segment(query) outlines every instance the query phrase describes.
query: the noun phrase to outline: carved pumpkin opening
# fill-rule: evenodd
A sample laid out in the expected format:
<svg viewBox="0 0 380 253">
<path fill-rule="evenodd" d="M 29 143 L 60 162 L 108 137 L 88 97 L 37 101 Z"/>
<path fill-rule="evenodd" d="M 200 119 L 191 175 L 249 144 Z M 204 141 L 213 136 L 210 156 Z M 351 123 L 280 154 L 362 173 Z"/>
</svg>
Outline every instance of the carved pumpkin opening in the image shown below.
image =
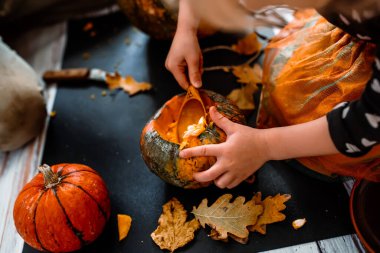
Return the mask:
<svg viewBox="0 0 380 253">
<path fill-rule="evenodd" d="M 176 128 L 179 119 L 180 113 L 180 109 L 186 96 L 183 94 L 171 100 L 161 110 L 158 114 L 153 123 L 153 128 L 156 129 L 160 136 L 165 140 L 172 143 L 181 144 L 177 137 Z M 183 115 L 181 120 L 187 121 L 181 125 L 187 126 L 192 125 L 198 123 L 201 117 L 205 117 L 206 122 L 210 124 L 210 120 L 208 114 L 204 116 L 203 109 L 198 102 L 192 101 L 188 101 L 189 105 L 187 105 L 193 109 L 186 112 L 186 115 Z M 214 104 L 207 94 L 201 89 L 200 94 L 201 98 L 207 112 L 208 112 L 209 108 Z M 187 128 L 183 128 L 178 130 L 182 137 Z"/>
</svg>

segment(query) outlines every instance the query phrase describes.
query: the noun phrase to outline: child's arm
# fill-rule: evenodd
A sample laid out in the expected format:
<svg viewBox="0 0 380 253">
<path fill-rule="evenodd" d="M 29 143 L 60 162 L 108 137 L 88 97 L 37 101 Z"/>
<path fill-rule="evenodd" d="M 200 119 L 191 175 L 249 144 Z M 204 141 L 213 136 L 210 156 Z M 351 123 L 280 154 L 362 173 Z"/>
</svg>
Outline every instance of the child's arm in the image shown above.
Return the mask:
<svg viewBox="0 0 380 253">
<path fill-rule="evenodd" d="M 202 67 L 202 53 L 199 46 L 197 35 L 197 31 L 199 22 L 199 18 L 195 14 L 189 2 L 190 0 L 180 0 L 177 29 L 165 63 L 166 67 L 173 75 L 182 88 L 186 89 L 190 84 L 198 88 L 202 85 L 201 77 Z"/>
</svg>

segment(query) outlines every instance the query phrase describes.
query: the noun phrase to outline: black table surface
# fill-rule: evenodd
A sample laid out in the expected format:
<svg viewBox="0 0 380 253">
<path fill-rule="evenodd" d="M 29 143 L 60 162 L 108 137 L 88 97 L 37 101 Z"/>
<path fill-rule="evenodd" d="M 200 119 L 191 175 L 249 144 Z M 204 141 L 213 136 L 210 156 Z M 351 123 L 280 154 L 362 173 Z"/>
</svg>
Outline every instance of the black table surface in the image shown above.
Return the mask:
<svg viewBox="0 0 380 253">
<path fill-rule="evenodd" d="M 264 197 L 281 193 L 291 194 L 292 198 L 286 204 L 287 208 L 282 212 L 287 216 L 285 221 L 269 225 L 266 236 L 251 232 L 248 244 L 242 245 L 232 241 L 225 243 L 208 238 L 206 228 L 198 231 L 194 240 L 183 248 L 178 249 L 178 252 L 253 252 L 278 248 L 345 235 L 354 233 L 349 216 L 348 194 L 340 182 L 328 182 L 306 175 L 285 162 L 269 162 L 259 170 L 254 184 L 244 183 L 232 190 L 222 190 L 213 186 L 197 190 L 185 190 L 166 184 L 147 168 L 140 154 L 139 143 L 141 131 L 150 118 L 164 102 L 182 91 L 164 65 L 165 59 L 170 46 L 170 41 L 156 41 L 131 26 L 122 14 L 118 13 L 107 16 L 91 19 L 97 34 L 93 37 L 82 29 L 87 20 L 70 21 L 67 47 L 62 68 L 95 67 L 110 71 L 117 70 L 124 75 L 129 74 L 139 81 L 149 81 L 155 86 L 152 91 L 131 97 L 121 91 L 107 92 L 107 96 L 102 96 L 102 91 L 107 90 L 104 84 L 86 81 L 80 84 L 59 86 L 54 108 L 57 113 L 56 117 L 52 118 L 48 130 L 46 144 L 42 162 L 47 164 L 68 163 L 83 163 L 97 170 L 102 176 L 109 188 L 112 208 L 111 217 L 102 235 L 92 244 L 85 247 L 81 252 L 160 252 L 159 247 L 155 245 L 150 236 L 157 226 L 157 222 L 162 210 L 162 205 L 173 197 L 178 198 L 189 212 L 205 198 L 211 203 L 224 193 L 232 193 L 234 197 L 241 195 L 250 198 L 254 192 L 261 191 Z M 204 87 L 226 95 L 233 89 L 239 86 L 232 74 L 221 71 L 206 72 L 203 76 Z M 213 52 L 205 55 L 205 66 L 228 65 L 244 62 L 246 58 L 227 52 Z M 130 215 L 133 219 L 131 229 L 127 238 L 118 243 L 117 217 L 119 213 Z M 201 47 L 237 42 L 233 35 L 218 34 L 201 40 Z M 298 218 L 307 218 L 307 224 L 301 229 L 296 231 L 291 227 L 291 222 Z M 23 253 L 37 252 L 25 244 Z M 247 120 L 252 125 L 254 121 L 254 115 Z M 87 54 L 88 59 L 83 58 L 83 54 Z"/>
</svg>

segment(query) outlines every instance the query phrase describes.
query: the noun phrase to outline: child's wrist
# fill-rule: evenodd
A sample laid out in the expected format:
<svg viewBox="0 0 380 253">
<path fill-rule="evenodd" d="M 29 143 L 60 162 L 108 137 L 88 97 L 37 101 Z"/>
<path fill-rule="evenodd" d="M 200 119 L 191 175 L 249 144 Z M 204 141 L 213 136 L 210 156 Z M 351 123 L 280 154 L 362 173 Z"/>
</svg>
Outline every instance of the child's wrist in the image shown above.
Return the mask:
<svg viewBox="0 0 380 253">
<path fill-rule="evenodd" d="M 186 25 L 182 25 L 178 24 L 176 32 L 176 34 L 181 33 L 187 34 L 191 34 L 196 35 L 197 33 L 197 27 L 193 26 Z"/>
<path fill-rule="evenodd" d="M 271 128 L 269 129 L 265 129 L 261 130 L 262 132 L 263 139 L 262 143 L 264 151 L 269 161 L 270 160 L 279 160 L 286 159 L 286 154 L 283 153 L 284 149 L 282 148 L 281 147 L 280 135 L 281 131 L 277 131 L 280 129 L 276 128 Z"/>
</svg>

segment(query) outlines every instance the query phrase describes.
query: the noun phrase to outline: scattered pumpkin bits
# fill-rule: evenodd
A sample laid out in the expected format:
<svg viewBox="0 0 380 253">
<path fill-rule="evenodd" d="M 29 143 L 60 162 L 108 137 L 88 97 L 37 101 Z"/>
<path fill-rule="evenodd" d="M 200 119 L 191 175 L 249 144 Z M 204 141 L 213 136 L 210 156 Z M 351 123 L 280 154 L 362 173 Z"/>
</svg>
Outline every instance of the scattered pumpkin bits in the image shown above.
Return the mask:
<svg viewBox="0 0 380 253">
<path fill-rule="evenodd" d="M 106 82 L 110 90 L 121 88 L 131 96 L 132 96 L 142 91 L 146 91 L 151 89 L 152 87 L 153 86 L 149 83 L 145 82 L 138 82 L 131 76 L 127 75 L 126 77 L 122 77 L 117 71 L 113 74 L 107 73 L 106 78 Z"/>
<path fill-rule="evenodd" d="M 205 131 L 207 127 L 207 123 L 204 117 L 201 117 L 198 122 L 197 124 L 193 124 L 188 126 L 186 131 L 184 133 L 182 139 L 183 137 L 182 143 L 181 141 L 180 148 L 178 149 L 182 150 L 184 147 L 188 146 L 192 147 L 193 146 L 199 145 L 199 143 L 196 143 L 196 145 L 191 145 L 192 142 L 199 142 L 197 137 Z"/>
<path fill-rule="evenodd" d="M 50 117 L 53 118 L 57 115 L 57 112 L 55 111 L 51 111 L 50 113 Z"/>
<path fill-rule="evenodd" d="M 199 229 L 200 226 L 198 221 L 196 219 L 186 222 L 187 216 L 186 211 L 181 203 L 175 198 L 170 200 L 170 201 L 163 205 L 163 212 L 160 217 L 158 221 L 159 225 L 155 231 L 151 235 L 151 237 L 156 244 L 162 249 L 166 249 L 172 252 L 181 247 L 182 247 L 194 239 L 194 232 Z"/>
<path fill-rule="evenodd" d="M 306 222 L 306 219 L 304 218 L 300 219 L 297 219 L 292 222 L 292 225 L 295 230 L 297 230 L 304 226 Z"/>
<path fill-rule="evenodd" d="M 118 223 L 119 241 L 121 241 L 126 238 L 129 232 L 131 225 L 132 219 L 129 215 L 123 214 L 118 214 L 117 217 Z"/>
</svg>

